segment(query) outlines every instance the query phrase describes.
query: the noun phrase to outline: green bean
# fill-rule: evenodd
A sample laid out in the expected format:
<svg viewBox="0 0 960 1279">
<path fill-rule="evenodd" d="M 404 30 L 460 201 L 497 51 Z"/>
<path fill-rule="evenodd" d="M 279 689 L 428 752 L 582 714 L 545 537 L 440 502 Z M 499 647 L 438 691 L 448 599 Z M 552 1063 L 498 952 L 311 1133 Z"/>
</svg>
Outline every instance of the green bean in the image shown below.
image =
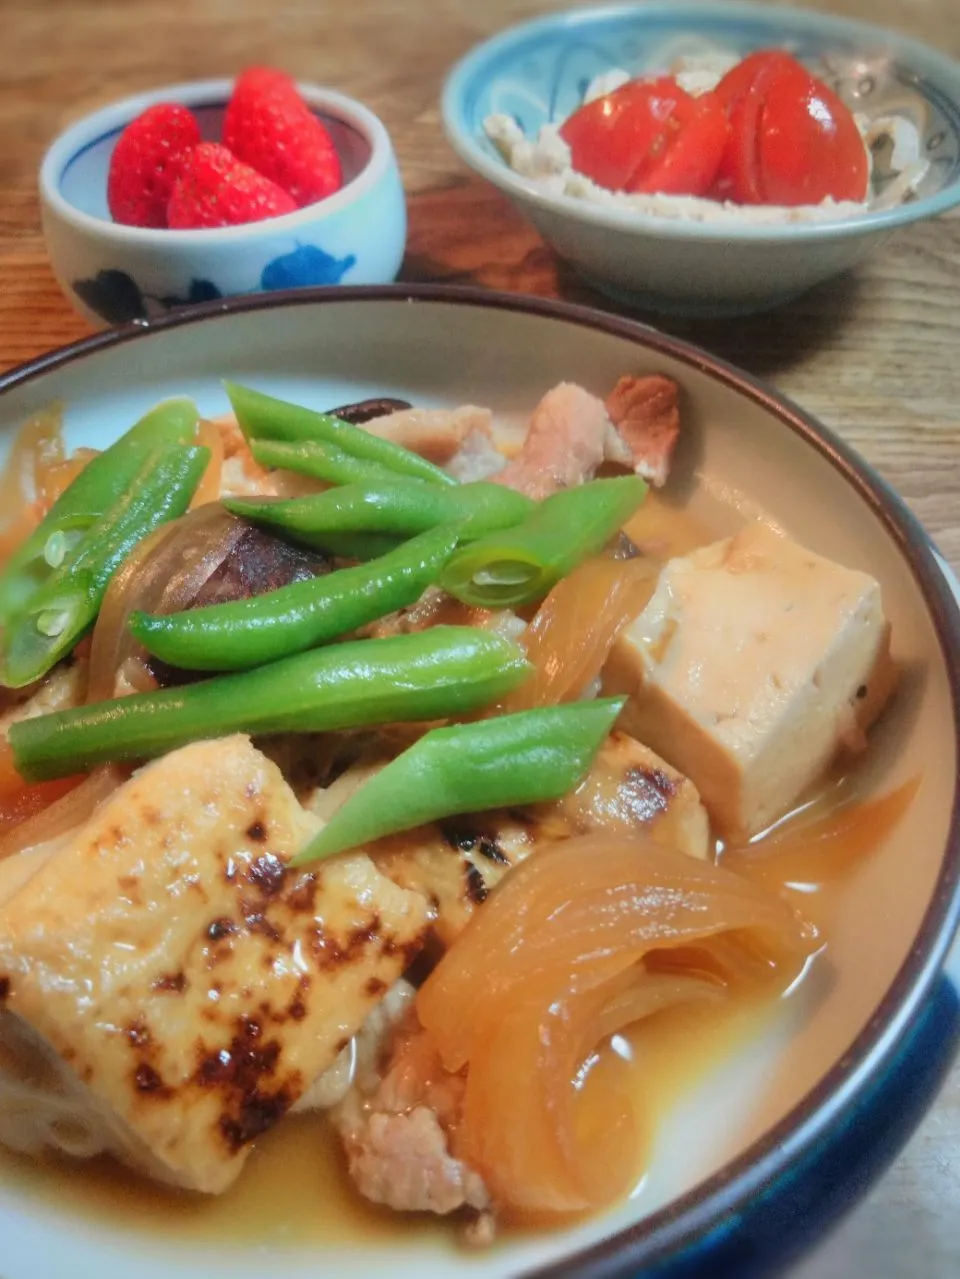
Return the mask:
<svg viewBox="0 0 960 1279">
<path fill-rule="evenodd" d="M 511 529 L 493 533 L 459 549 L 447 563 L 439 582 L 446 591 L 471 606 L 505 608 L 540 599 L 578 564 L 604 547 L 642 503 L 648 488 L 642 479 L 634 476 L 600 480 L 558 492 L 544 500 L 522 523 Z"/>
<path fill-rule="evenodd" d="M 164 448 L 187 445 L 195 435 L 199 416 L 195 404 L 187 398 L 176 398 L 159 403 L 104 452 L 92 458 L 57 500 L 35 530 L 13 553 L 0 576 L 0 621 L 7 622 L 51 573 L 72 557 L 85 530 L 95 524 L 122 495 L 151 453 Z"/>
<path fill-rule="evenodd" d="M 435 719 L 470 713 L 496 701 L 530 674 L 531 668 L 516 645 L 488 631 L 465 627 L 435 627 L 425 631 L 378 640 L 353 641 L 307 652 L 243 673 L 218 676 L 198 683 L 140 694 L 19 721 L 8 732 L 16 769 L 25 780 L 48 779 L 84 771 L 111 760 L 139 760 L 158 756 L 194 741 L 240 732 L 255 734 L 334 731 L 378 724 Z"/>
<path fill-rule="evenodd" d="M 229 511 L 279 532 L 309 546 L 330 549 L 329 538 L 349 533 L 386 535 L 404 538 L 453 521 L 461 523 L 461 539 L 471 539 L 520 524 L 536 507 L 531 499 L 505 486 L 482 482 L 464 484 L 453 490 L 396 478 L 382 482 L 347 485 L 304 497 L 284 500 L 268 499 L 228 499 L 223 503 Z"/>
<path fill-rule="evenodd" d="M 248 442 L 252 454 L 257 462 L 266 467 L 286 470 L 334 485 L 376 482 L 395 479 L 398 473 L 380 464 L 355 457 L 333 443 L 316 440 L 292 442 L 254 438 Z"/>
<path fill-rule="evenodd" d="M 456 481 L 424 458 L 369 431 L 325 414 L 279 400 L 249 388 L 226 382 L 225 387 L 241 430 L 247 439 L 267 439 L 293 442 L 314 440 L 332 443 L 356 458 L 380 464 L 398 474 L 418 478 L 442 485 L 455 485 Z"/>
<path fill-rule="evenodd" d="M 626 699 L 614 698 L 531 710 L 475 722 L 434 729 L 386 766 L 346 800 L 319 834 L 297 855 L 292 864 L 300 865 L 319 860 L 390 834 L 453 815 L 528 804 L 558 798 L 579 785 L 611 729 Z"/>
<path fill-rule="evenodd" d="M 155 656 L 172 666 L 194 670 L 221 671 L 246 669 L 323 644 L 415 602 L 438 577 L 440 569 L 458 543 L 458 528 L 450 526 L 428 531 L 374 562 L 288 585 L 256 597 L 161 616 L 135 612 L 129 621 L 132 634 Z"/>
<path fill-rule="evenodd" d="M 177 447 L 150 455 L 124 493 L 95 525 L 86 530 L 71 557 L 59 566 L 31 596 L 26 606 L 12 618 L 3 635 L 2 682 L 9 687 L 20 688 L 37 680 L 65 655 L 94 623 L 111 576 L 137 543 L 161 524 L 183 515 L 210 459 L 209 449 Z"/>
</svg>

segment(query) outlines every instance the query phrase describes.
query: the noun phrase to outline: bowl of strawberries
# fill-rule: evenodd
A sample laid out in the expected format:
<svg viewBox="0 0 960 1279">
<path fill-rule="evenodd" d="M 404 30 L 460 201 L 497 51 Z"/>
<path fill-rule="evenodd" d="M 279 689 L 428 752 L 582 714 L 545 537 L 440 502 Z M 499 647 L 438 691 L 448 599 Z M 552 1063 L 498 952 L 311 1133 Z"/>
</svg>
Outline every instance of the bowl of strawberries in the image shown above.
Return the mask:
<svg viewBox="0 0 960 1279">
<path fill-rule="evenodd" d="M 80 312 L 99 325 L 144 321 L 174 309 L 224 297 L 310 286 L 379 283 L 394 280 L 402 261 L 406 235 L 405 196 L 391 141 L 381 121 L 364 105 L 336 91 L 297 83 L 277 69 L 253 66 L 231 80 L 213 80 L 177 85 L 121 101 L 75 122 L 51 145 L 40 167 L 40 191 L 44 234 L 53 269 L 67 297 Z"/>
</svg>

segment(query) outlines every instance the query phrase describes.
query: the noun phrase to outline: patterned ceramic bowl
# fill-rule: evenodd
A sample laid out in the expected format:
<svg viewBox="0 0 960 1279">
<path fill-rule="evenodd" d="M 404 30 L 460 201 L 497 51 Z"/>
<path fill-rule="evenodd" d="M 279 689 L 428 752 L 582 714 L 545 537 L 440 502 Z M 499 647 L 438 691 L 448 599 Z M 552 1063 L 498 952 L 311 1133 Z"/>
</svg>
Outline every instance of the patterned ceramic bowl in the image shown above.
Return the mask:
<svg viewBox="0 0 960 1279">
<path fill-rule="evenodd" d="M 557 251 L 600 289 L 622 301 L 664 311 L 704 314 L 743 313 L 781 304 L 822 280 L 857 264 L 901 226 L 937 215 L 960 202 L 960 66 L 933 50 L 889 31 L 816 13 L 750 3 L 715 4 L 677 1 L 565 12 L 513 28 L 474 49 L 453 70 L 443 91 L 442 112 L 447 137 L 465 162 L 507 193 Z M 831 221 L 754 223 L 744 220 L 693 221 L 633 211 L 552 191 L 512 170 L 484 134 L 484 120 L 493 113 L 513 117 L 528 138 L 535 138 L 542 124 L 562 121 L 579 105 L 589 82 L 600 73 L 619 67 L 634 75 L 666 69 L 680 56 L 720 50 L 736 57 L 762 47 L 787 47 L 831 83 L 854 111 L 872 119 L 897 114 L 915 127 L 926 173 L 910 201 L 885 208 L 882 191 L 891 157 L 880 147 L 874 156 L 876 202 L 862 213 Z"/>
<path fill-rule="evenodd" d="M 216 80 L 171 86 L 128 99 L 87 116 L 67 129 L 50 147 L 40 169 L 40 188 L 44 233 L 54 272 L 69 301 L 86 317 L 101 325 L 145 320 L 175 308 L 224 297 L 306 286 L 383 283 L 394 280 L 402 261 L 406 235 L 406 213 L 402 185 L 390 138 L 380 120 L 359 102 L 332 90 L 300 85 L 301 94 L 332 132 L 344 169 L 344 188 L 329 198 L 282 217 L 236 227 L 196 231 L 151 230 L 121 225 L 111 221 L 106 202 L 107 174 L 113 147 L 126 124 L 151 104 L 177 101 L 193 109 L 206 139 L 218 139 L 232 81 Z"/>
</svg>

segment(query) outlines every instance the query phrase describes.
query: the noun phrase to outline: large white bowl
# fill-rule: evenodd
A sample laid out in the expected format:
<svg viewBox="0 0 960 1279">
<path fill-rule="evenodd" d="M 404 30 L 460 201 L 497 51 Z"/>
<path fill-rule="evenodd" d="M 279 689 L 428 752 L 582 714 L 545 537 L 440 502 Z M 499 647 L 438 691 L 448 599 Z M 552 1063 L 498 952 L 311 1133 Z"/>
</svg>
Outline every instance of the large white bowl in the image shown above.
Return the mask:
<svg viewBox="0 0 960 1279">
<path fill-rule="evenodd" d="M 636 1197 L 601 1218 L 553 1232 L 514 1236 L 490 1252 L 464 1257 L 437 1231 L 364 1234 L 343 1223 L 321 1250 L 300 1246 L 286 1234 L 288 1213 L 320 1212 L 320 1204 L 276 1204 L 272 1228 L 256 1239 L 244 1228 L 218 1241 L 188 1239 L 186 1207 L 144 1229 L 126 1209 L 106 1221 L 81 1214 L 66 1181 L 0 1174 L 0 1274 L 11 1279 L 238 1279 L 282 1274 L 287 1279 L 378 1279 L 392 1273 L 489 1278 L 526 1273 L 625 1276 L 650 1265 L 659 1276 L 754 1276 L 822 1234 L 849 1199 L 879 1173 L 932 1097 L 960 1028 L 956 991 L 941 974 L 960 908 L 960 812 L 958 808 L 958 723 L 960 719 L 960 618 L 949 586 L 919 525 L 865 463 L 820 426 L 769 390 L 704 353 L 642 327 L 586 310 L 489 294 L 396 288 L 295 293 L 228 303 L 95 337 L 0 379 L 0 435 L 5 445 L 27 414 L 56 398 L 65 401 L 68 442 L 105 445 L 159 397 L 180 391 L 195 395 L 207 414 L 227 408 L 219 378 L 228 376 L 319 407 L 385 394 L 432 406 L 475 402 L 520 417 L 550 385 L 567 378 L 602 393 L 620 374 L 659 370 L 677 378 L 683 389 L 684 438 L 669 500 L 721 535 L 753 515 L 766 518 L 811 548 L 879 578 L 905 678 L 901 694 L 874 735 L 867 783 L 879 792 L 919 773 L 923 786 L 905 818 L 887 841 L 844 882 L 828 957 L 745 1045 L 694 1085 L 668 1113 L 656 1136 L 651 1172 Z"/>
<path fill-rule="evenodd" d="M 897 228 L 940 214 L 960 202 L 960 66 L 942 54 L 894 32 L 822 13 L 759 3 L 712 3 L 701 0 L 661 0 L 561 12 L 514 27 L 473 48 L 451 71 L 442 95 L 442 116 L 446 135 L 464 162 L 507 194 L 561 256 L 596 286 L 619 301 L 647 309 L 695 315 L 739 314 L 780 305 L 824 279 L 850 268 L 883 245 Z M 637 213 L 550 193 L 511 170 L 484 135 L 483 121 L 491 112 L 512 115 L 531 139 L 543 123 L 563 121 L 581 102 L 586 85 L 595 75 L 618 66 L 637 76 L 664 70 L 680 54 L 703 52 L 704 44 L 741 56 L 757 48 L 785 47 L 810 64 L 829 67 L 828 77 L 852 109 L 874 116 L 900 111 L 916 124 L 930 168 L 916 200 L 898 207 L 828 222 L 764 225 L 692 222 Z"/>
</svg>

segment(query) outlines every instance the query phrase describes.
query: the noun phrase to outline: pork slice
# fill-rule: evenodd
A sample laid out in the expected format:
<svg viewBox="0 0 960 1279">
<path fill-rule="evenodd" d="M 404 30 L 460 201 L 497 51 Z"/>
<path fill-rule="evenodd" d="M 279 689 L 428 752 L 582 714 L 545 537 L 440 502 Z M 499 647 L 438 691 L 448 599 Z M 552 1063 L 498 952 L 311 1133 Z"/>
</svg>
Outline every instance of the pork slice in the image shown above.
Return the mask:
<svg viewBox="0 0 960 1279">
<path fill-rule="evenodd" d="M 561 489 L 579 485 L 592 478 L 604 460 L 606 443 L 611 424 L 606 408 L 598 398 L 575 384 L 561 383 L 546 394 L 535 409 L 519 455 L 492 478 L 493 482 L 511 487 L 539 500 Z"/>
<path fill-rule="evenodd" d="M 673 380 L 658 374 L 640 377 L 626 376 L 621 378 L 606 400 L 606 408 L 617 435 L 607 440 L 607 460 L 631 466 L 635 473 L 647 480 L 655 487 L 661 487 L 666 483 L 674 450 L 680 433 L 679 388 Z"/>
<path fill-rule="evenodd" d="M 415 408 L 397 411 L 364 423 L 363 429 L 373 434 L 397 444 L 441 466 L 450 462 L 463 446 L 468 437 L 479 435 L 491 439 L 492 414 L 489 409 L 465 404 L 452 410 Z M 480 448 L 475 439 L 473 447 Z"/>
<path fill-rule="evenodd" d="M 363 1197 L 398 1210 L 446 1215 L 466 1207 L 478 1213 L 490 1209 L 491 1199 L 481 1176 L 451 1152 L 450 1137 L 462 1110 L 465 1079 L 445 1072 L 438 1056 L 412 1011 L 395 1033 L 388 1056 L 373 1071 L 358 1079 L 331 1117 L 342 1139 L 351 1177 Z"/>
</svg>

